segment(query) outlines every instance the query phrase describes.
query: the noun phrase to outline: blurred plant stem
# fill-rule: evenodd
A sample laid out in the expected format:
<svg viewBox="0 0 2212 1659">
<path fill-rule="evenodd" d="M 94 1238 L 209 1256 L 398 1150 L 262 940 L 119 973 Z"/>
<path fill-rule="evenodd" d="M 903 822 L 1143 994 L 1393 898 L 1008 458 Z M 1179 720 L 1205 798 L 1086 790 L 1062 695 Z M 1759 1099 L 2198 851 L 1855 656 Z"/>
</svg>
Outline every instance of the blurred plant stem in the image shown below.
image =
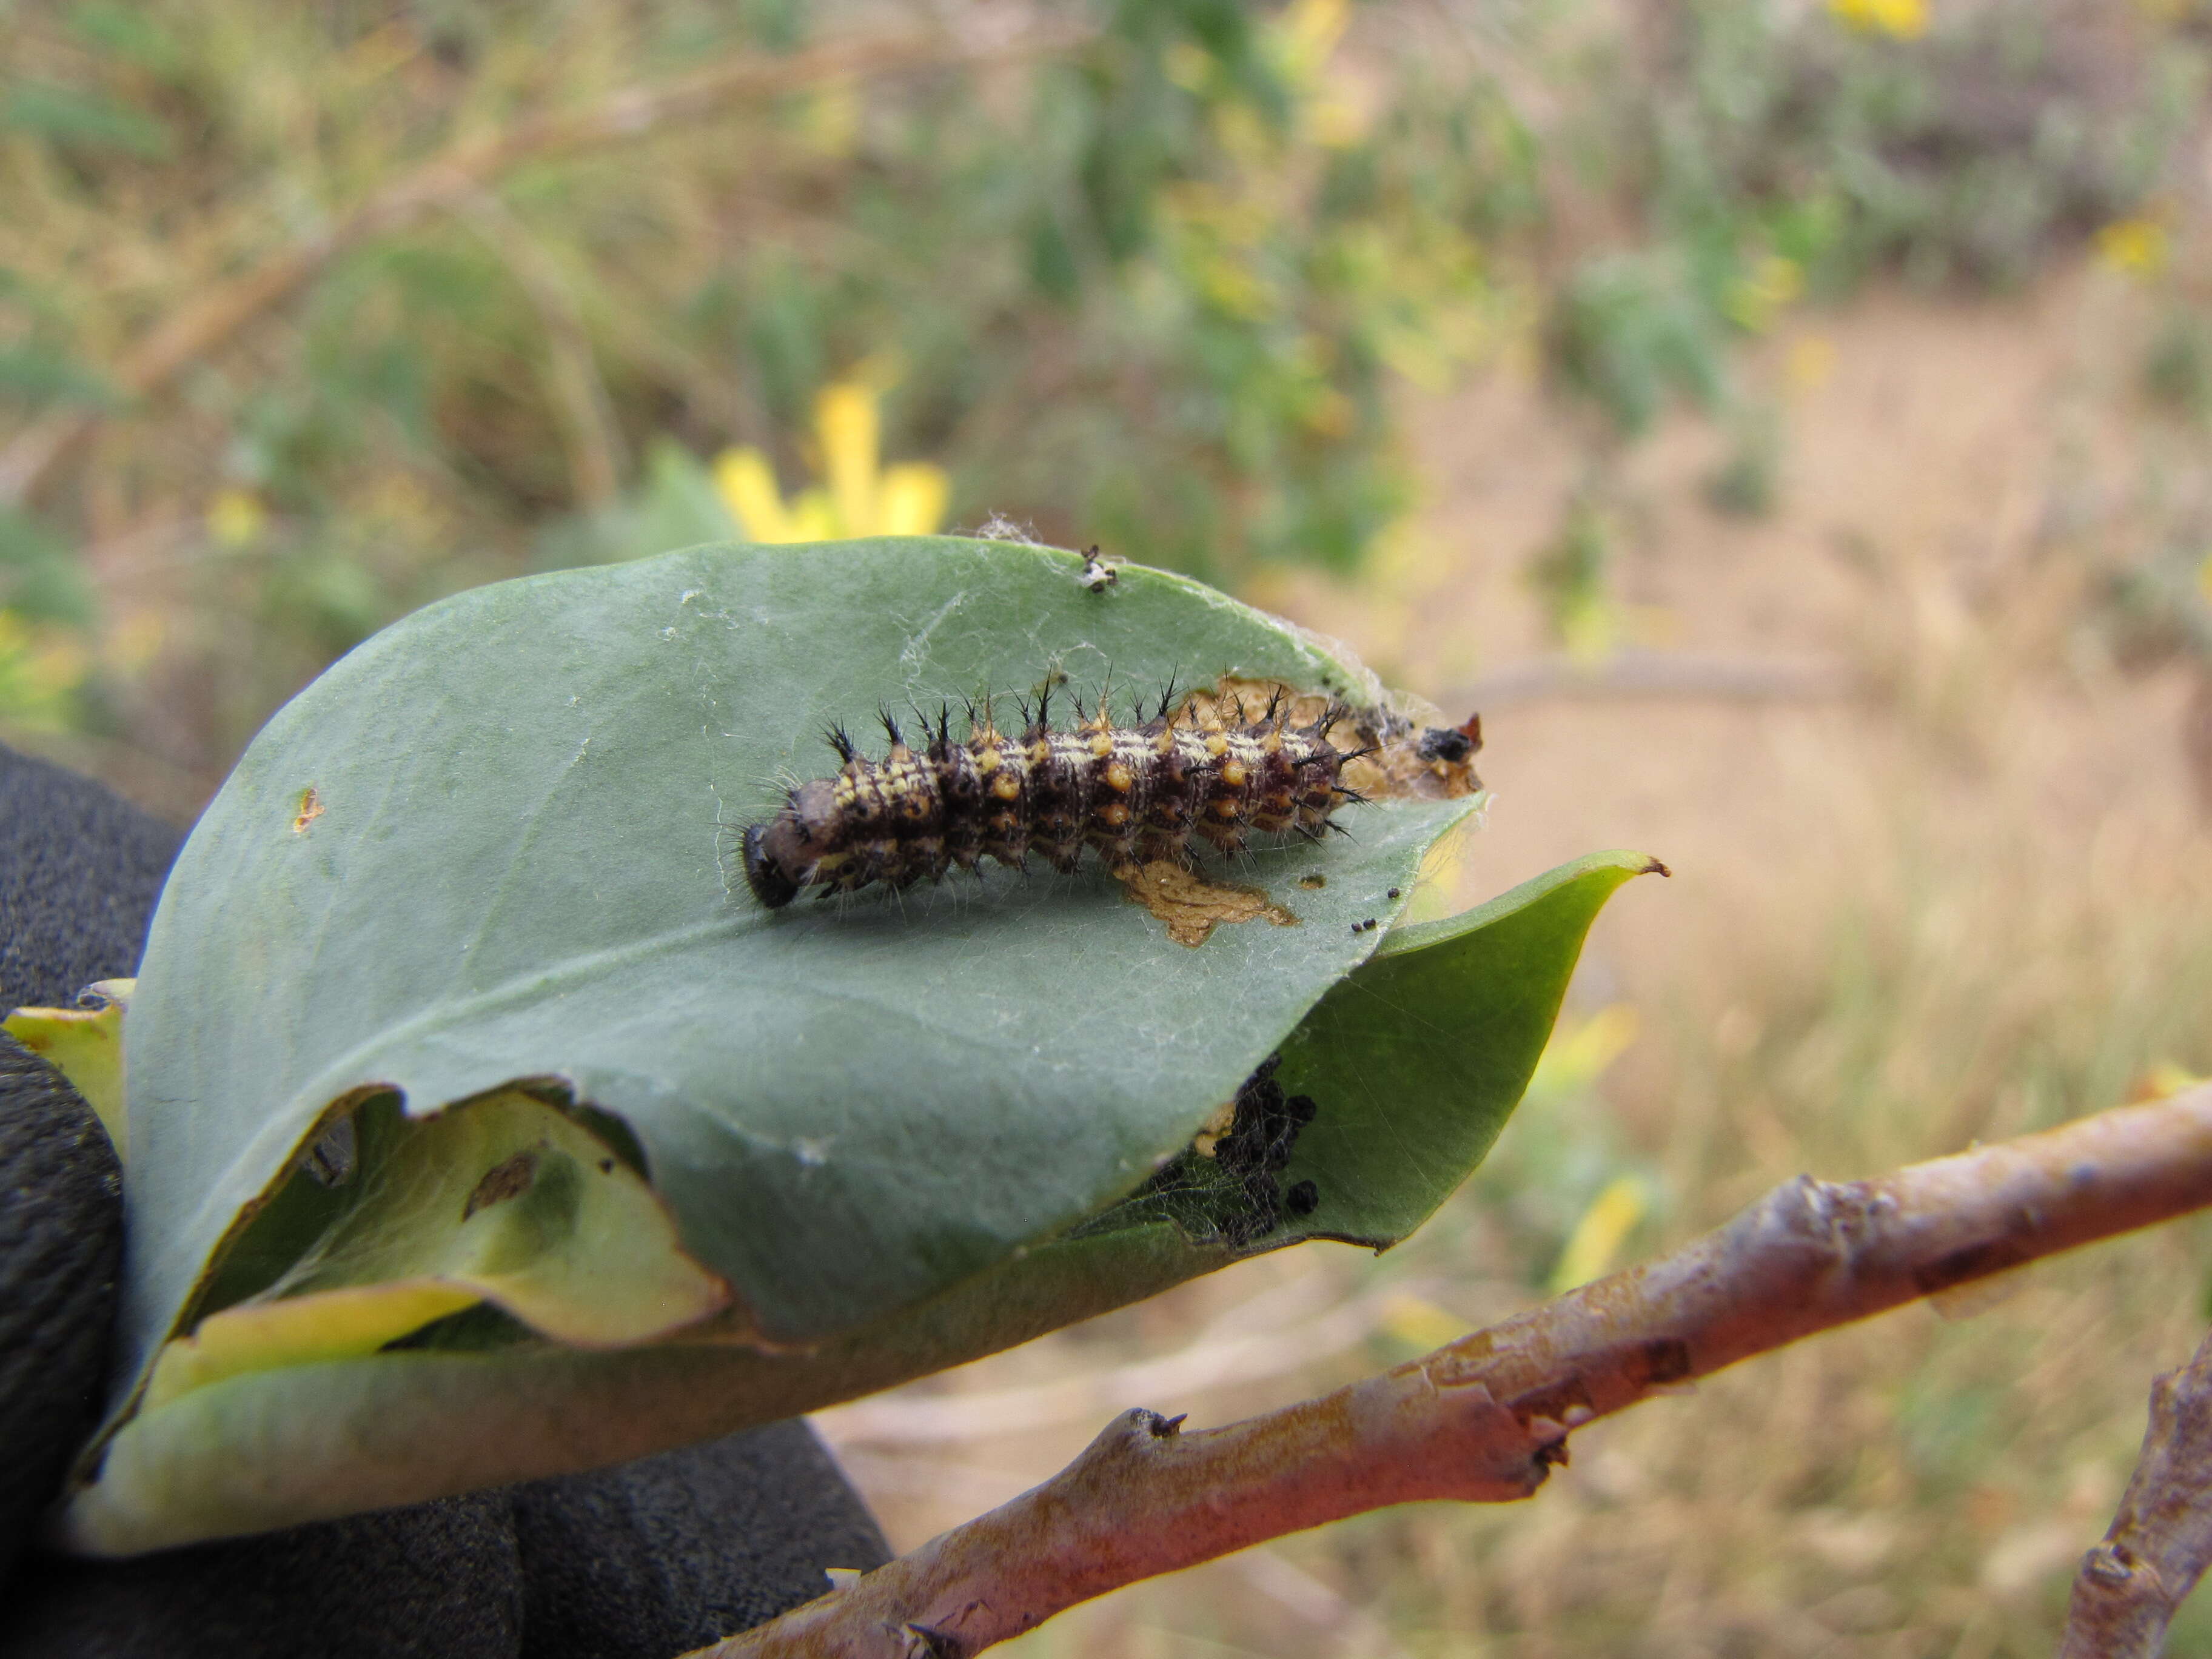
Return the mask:
<svg viewBox="0 0 2212 1659">
<path fill-rule="evenodd" d="M 1220 1429 L 1182 1433 L 1181 1419 L 1137 1408 L 1114 1421 L 1070 1467 L 1039 1488 L 772 1622 L 699 1650 L 693 1659 L 835 1654 L 854 1659 L 970 1655 L 1033 1628 L 1059 1611 L 1130 1583 L 1386 1504 L 1426 1499 L 1499 1503 L 1531 1496 L 1566 1455 L 1569 1434 L 1593 1420 L 1798 1340 L 2081 1245 L 2212 1205 L 2212 1087 L 1845 1184 L 1801 1177 L 1778 1187 L 1730 1223 L 1658 1261 L 1618 1273 L 1339 1392 Z"/>
</svg>

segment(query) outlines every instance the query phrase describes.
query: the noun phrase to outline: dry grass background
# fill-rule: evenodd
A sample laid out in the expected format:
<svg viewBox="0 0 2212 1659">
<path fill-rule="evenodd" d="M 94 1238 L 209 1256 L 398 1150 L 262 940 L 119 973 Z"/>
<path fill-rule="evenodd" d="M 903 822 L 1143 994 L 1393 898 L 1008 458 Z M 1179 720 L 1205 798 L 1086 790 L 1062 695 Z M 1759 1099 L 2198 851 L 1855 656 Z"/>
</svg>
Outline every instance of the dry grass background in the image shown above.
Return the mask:
<svg viewBox="0 0 2212 1659">
<path fill-rule="evenodd" d="M 1626 1253 L 1655 1253 L 1715 1223 L 1778 1179 L 1864 1175 L 2121 1099 L 2158 1066 L 2212 1071 L 2207 823 L 2179 737 L 2199 672 L 2187 653 L 2133 655 L 2112 623 L 2111 580 L 2170 544 L 2193 573 L 2212 538 L 2201 155 L 2138 232 L 2174 233 L 2165 276 L 2064 252 L 2141 191 L 2120 182 L 2054 191 L 2020 136 L 2119 130 L 2115 110 L 2155 101 L 2109 73 L 2108 35 L 2212 33 L 2194 5 L 2120 9 L 2070 1 L 1942 10 L 2077 27 L 2053 63 L 2090 91 L 2011 108 L 1984 54 L 1934 58 L 1925 118 L 1814 172 L 1805 204 L 1784 200 L 1765 149 L 1786 138 L 1799 166 L 1826 153 L 1786 119 L 1785 74 L 1856 64 L 1844 82 L 1912 106 L 1906 46 L 1857 42 L 1820 22 L 1867 6 L 1780 7 L 1815 48 L 1739 52 L 1721 37 L 1753 8 L 1665 9 L 1717 26 L 1698 76 L 1638 80 L 1638 52 L 1680 69 L 1661 9 L 1568 6 L 1565 41 L 1524 52 L 1514 28 L 1547 8 L 1369 5 L 1373 40 L 1407 27 L 1424 65 L 1499 87 L 1542 164 L 1527 179 L 1480 149 L 1488 191 L 1439 222 L 1480 222 L 1486 260 L 1460 322 L 1505 343 L 1466 391 L 1403 402 L 1425 507 L 1352 582 L 1260 569 L 1249 597 L 1346 640 L 1388 676 L 1460 713 L 1477 701 L 1489 728 L 1487 825 L 1434 902 L 1473 902 L 1577 854 L 1633 845 L 1672 866 L 1672 882 L 1640 881 L 1616 900 L 1594 934 L 1571 1003 L 1566 1048 L 1475 1181 L 1420 1236 L 1382 1258 L 1318 1247 L 1250 1263 L 1143 1306 L 821 1419 L 896 1540 L 910 1545 L 1063 1464 L 1116 1411 L 1133 1403 L 1223 1421 L 1331 1386 L 1538 1300 L 1593 1196 L 1631 1176 L 1652 1196 Z M 827 375 L 937 313 L 891 280 L 830 306 L 835 283 L 778 276 L 787 245 L 848 270 L 847 184 L 866 175 L 937 179 L 927 88 L 869 108 L 848 88 L 738 111 L 720 125 L 524 180 L 517 207 L 571 283 L 613 422 L 590 466 L 547 343 L 575 319 L 539 314 L 504 240 L 440 220 L 247 329 L 180 394 L 99 434 L 36 503 L 96 601 L 91 650 L 111 684 L 106 726 L 1 731 L 186 818 L 274 702 L 364 632 L 416 603 L 539 558 L 545 527 L 599 507 L 658 435 L 689 447 L 773 439 L 787 479 L 805 430 L 799 411 Z M 2024 1274 L 1996 1305 L 1909 1310 L 1752 1365 L 1578 1436 L 1573 1462 L 1531 1504 L 1378 1514 L 1111 1597 L 1047 1626 L 1012 1650 L 1041 1656 L 2030 1655 L 2050 1651 L 2073 1558 L 2102 1530 L 2140 1433 L 2153 1370 L 2179 1363 L 2202 1334 L 2212 1227 L 2177 1225 Z M 34 228 L 1 263 L 60 297 L 32 320 L 93 368 L 111 368 L 144 330 L 274 238 L 304 234 L 454 137 L 653 77 L 684 46 L 682 9 L 578 5 L 471 44 L 468 9 L 411 11 L 344 50 L 305 11 L 264 29 L 258 12 L 182 1 L 23 10 L 9 60 L 35 76 L 101 87 L 191 138 L 172 155 L 44 148 L 13 128 L 0 148 L 7 198 Z M 1583 252 L 1608 253 L 1641 225 L 1652 315 L 1684 303 L 1661 277 L 1731 215 L 1723 238 L 1747 281 L 1838 178 L 1923 183 L 1917 164 L 1953 155 L 1902 229 L 1873 211 L 1833 264 L 1851 274 L 1903 270 L 1838 309 L 1800 299 L 1730 327 L 1724 349 L 1751 353 L 1721 420 L 1680 415 L 1633 443 L 1584 401 L 1547 391 L 1535 313 L 1587 274 Z M 984 283 L 942 256 L 1011 218 L 895 221 L 900 270 L 959 270 L 949 322 L 908 341 L 918 386 L 940 351 L 963 374 L 1001 297 L 1020 374 L 974 376 L 999 402 L 892 413 L 893 450 L 951 465 L 961 523 L 986 510 L 1061 511 L 1045 533 L 1103 535 L 1073 483 L 1160 474 L 1146 441 L 1193 461 L 1150 404 L 1065 377 L 1089 353 L 1121 365 L 1124 324 L 1107 307 L 1097 337 L 1050 320 L 1003 271 Z M 1602 584 L 1635 647 L 1674 661 L 1814 665 L 1836 689 L 1811 695 L 1580 695 L 1552 663 L 1558 602 L 1528 584 L 1572 501 L 1600 502 L 1613 563 Z M 1575 172 L 1587 105 L 1649 107 L 1704 135 L 1680 176 Z M 1775 428 L 1775 507 L 1731 517 L 1709 503 L 1746 425 Z M 726 270 L 758 313 L 737 319 L 822 357 L 779 392 L 772 355 L 712 305 Z M 153 19 L 191 50 L 163 61 L 91 52 L 131 18 Z M 1716 114 L 1689 121 L 1685 85 L 1766 112 L 1747 136 Z M 1009 471 L 1008 435 L 1056 410 L 1075 425 Z M 2162 413 L 2141 392 L 2146 350 L 2180 331 Z M 249 495 L 268 522 L 250 536 L 217 534 L 217 500 Z M 2212 1650 L 2212 1603 L 2184 1617 L 2173 1650 Z M 416 406 L 379 379 L 387 354 L 428 388 Z M 1948 270 L 2010 292 L 1936 298 Z M 1640 48 L 1586 56 L 1613 22 Z M 1395 306 L 1408 263 L 1367 299 Z"/>
<path fill-rule="evenodd" d="M 1484 772 L 1498 801 L 1450 878 L 1468 902 L 1600 845 L 1651 849 L 1676 873 L 1626 890 L 1593 937 L 1570 1009 L 1633 1008 L 1640 1035 L 1596 1086 L 1540 1090 L 1473 1184 L 1417 1239 L 1382 1259 L 1325 1246 L 1255 1262 L 1149 1304 L 820 1420 L 903 1546 L 1042 1479 L 1127 1404 L 1222 1421 L 1339 1382 L 1537 1299 L 1574 1215 L 1606 1179 L 1638 1172 L 1658 1197 L 1629 1253 L 1663 1249 L 1801 1170 L 1849 1178 L 2112 1104 L 2160 1063 L 2212 1069 L 2202 1012 L 2212 987 L 2212 858 L 2177 732 L 2190 687 L 2182 669 L 2132 670 L 2088 622 L 2102 550 L 2141 534 L 2142 468 L 2160 439 L 2119 372 L 2144 321 L 2124 280 L 2087 267 L 2059 271 L 2014 299 L 1964 305 L 1881 291 L 1771 346 L 1790 432 L 1778 512 L 1763 521 L 1717 516 L 1699 493 L 1721 434 L 1686 416 L 1630 460 L 1625 581 L 1646 636 L 1683 651 L 1841 665 L 1851 688 L 1838 696 L 1552 696 L 1493 710 Z M 1395 1510 L 1133 1589 L 1060 1620 L 1012 1650 L 1036 1656 L 1900 1654 L 1982 1659 L 2050 1652 L 2075 1559 L 2101 1531 L 2135 1453 L 2150 1374 L 2182 1361 L 2202 1334 L 2211 1228 L 2175 1226 L 2027 1272 L 2003 1297 L 1905 1312 L 1814 1342 L 1578 1436 L 1574 1463 L 1524 1506 Z M 1418 541 L 1358 593 L 1300 579 L 1266 596 L 1445 702 L 1541 646 L 1541 619 L 1520 574 L 1574 484 L 1582 434 L 1510 363 L 1476 391 L 1412 410 L 1431 495 Z M 2176 1630 L 2175 1652 L 2212 1643 L 2209 1608 Z M 1055 1421 L 1007 1433 L 1012 1411 L 1033 1407 Z M 969 1392 L 993 1396 L 966 1420 L 945 1407 Z M 1121 1370 L 1182 1352 L 1183 1369 Z M 1253 1376 L 1307 1349 L 1311 1363 Z"/>
</svg>

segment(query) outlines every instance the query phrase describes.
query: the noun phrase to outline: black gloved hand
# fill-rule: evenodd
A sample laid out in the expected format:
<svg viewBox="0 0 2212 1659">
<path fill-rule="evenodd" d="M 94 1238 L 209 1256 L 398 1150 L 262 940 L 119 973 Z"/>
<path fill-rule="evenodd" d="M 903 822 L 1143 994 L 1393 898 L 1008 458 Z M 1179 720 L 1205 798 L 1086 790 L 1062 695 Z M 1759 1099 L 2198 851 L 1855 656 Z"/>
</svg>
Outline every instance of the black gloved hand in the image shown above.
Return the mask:
<svg viewBox="0 0 2212 1659">
<path fill-rule="evenodd" d="M 789 1421 L 611 1469 L 116 1562 L 59 1559 L 25 1549 L 37 1512 L 54 1497 L 70 1455 L 96 1420 L 103 1389 L 122 1230 L 119 1170 L 91 1109 L 51 1067 L 0 1036 L 0 1646 L 3 1659 L 260 1659 L 260 1656 L 434 1656 L 445 1659 L 670 1659 L 823 1593 L 824 1566 L 872 1567 L 889 1558 L 881 1532 L 809 1428 Z M 0 1006 L 66 1006 L 86 983 L 132 974 L 179 835 L 94 784 L 0 746 Z"/>
</svg>

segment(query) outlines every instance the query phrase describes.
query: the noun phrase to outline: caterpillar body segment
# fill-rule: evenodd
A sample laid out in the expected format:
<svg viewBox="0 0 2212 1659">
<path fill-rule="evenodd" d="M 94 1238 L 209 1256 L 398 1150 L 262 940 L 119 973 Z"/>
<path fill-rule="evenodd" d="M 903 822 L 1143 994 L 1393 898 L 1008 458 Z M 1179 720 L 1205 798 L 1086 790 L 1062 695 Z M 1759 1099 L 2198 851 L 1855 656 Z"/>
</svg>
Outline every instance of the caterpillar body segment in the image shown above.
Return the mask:
<svg viewBox="0 0 2212 1659">
<path fill-rule="evenodd" d="M 1279 694 L 1255 720 L 1240 702 L 1216 700 L 1202 720 L 1191 702 L 1135 726 L 1115 726 L 1103 708 L 1066 730 L 1052 729 L 1046 701 L 1013 732 L 998 729 L 990 706 L 970 709 L 969 734 L 955 741 L 945 710 L 915 748 L 887 715 L 890 750 L 879 762 L 860 754 L 840 730 L 831 738 L 842 763 L 836 775 L 799 785 L 771 817 L 744 831 L 743 865 L 749 885 L 764 908 L 780 908 L 811 886 L 823 897 L 879 884 L 895 890 L 956 870 L 975 871 L 985 858 L 1022 871 L 1035 860 L 1057 871 L 1074 872 L 1087 849 L 1118 877 L 1159 859 L 1188 865 L 1200 842 L 1231 854 L 1258 833 L 1296 833 L 1317 841 L 1333 828 L 1336 808 L 1366 798 L 1340 782 L 1344 766 L 1374 751 L 1339 749 L 1329 734 L 1352 711 L 1332 702 L 1305 725 L 1292 725 Z"/>
</svg>

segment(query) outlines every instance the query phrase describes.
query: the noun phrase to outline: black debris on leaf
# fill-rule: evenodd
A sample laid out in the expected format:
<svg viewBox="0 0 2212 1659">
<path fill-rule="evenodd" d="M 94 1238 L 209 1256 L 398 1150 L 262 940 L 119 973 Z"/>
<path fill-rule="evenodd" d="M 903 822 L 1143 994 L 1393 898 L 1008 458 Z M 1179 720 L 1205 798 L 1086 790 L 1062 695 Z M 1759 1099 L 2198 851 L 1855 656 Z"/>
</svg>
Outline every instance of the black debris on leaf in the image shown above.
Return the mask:
<svg viewBox="0 0 2212 1659">
<path fill-rule="evenodd" d="M 1196 1241 L 1218 1242 L 1240 1249 L 1277 1230 L 1287 1215 L 1308 1215 L 1318 1204 L 1318 1188 L 1312 1181 L 1299 1182 L 1285 1194 L 1279 1178 L 1289 1165 L 1299 1134 L 1317 1114 L 1317 1104 L 1309 1095 L 1288 1095 L 1275 1077 L 1281 1058 L 1275 1054 L 1261 1064 L 1237 1090 L 1229 1128 L 1205 1152 L 1194 1146 L 1175 1158 L 1123 1206 L 1096 1222 L 1121 1224 L 1148 1210 L 1164 1213 Z"/>
</svg>

